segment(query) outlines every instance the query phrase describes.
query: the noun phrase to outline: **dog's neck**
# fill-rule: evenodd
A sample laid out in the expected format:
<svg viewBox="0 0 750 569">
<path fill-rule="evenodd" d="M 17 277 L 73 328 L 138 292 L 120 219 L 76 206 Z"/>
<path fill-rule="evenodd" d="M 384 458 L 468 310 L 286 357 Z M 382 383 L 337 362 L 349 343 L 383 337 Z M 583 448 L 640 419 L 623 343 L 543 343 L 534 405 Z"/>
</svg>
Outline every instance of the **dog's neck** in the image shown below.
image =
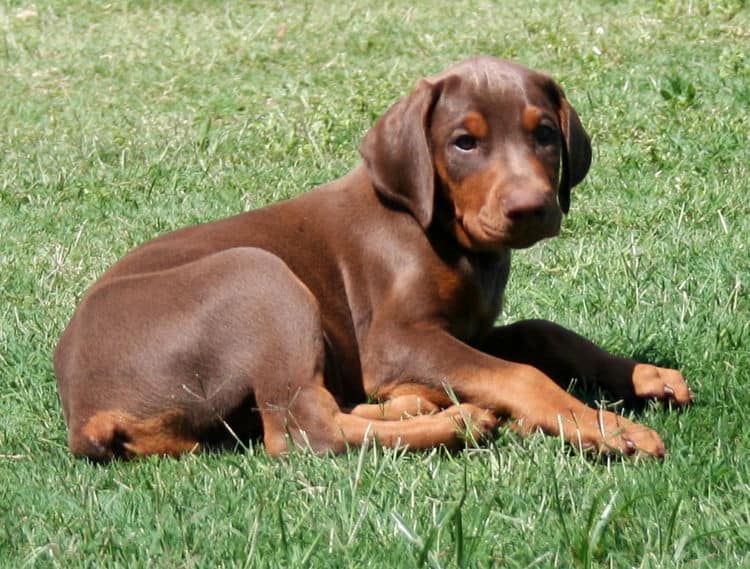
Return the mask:
<svg viewBox="0 0 750 569">
<path fill-rule="evenodd" d="M 427 231 L 427 236 L 431 243 L 433 249 L 449 267 L 453 268 L 461 277 L 476 301 L 473 305 L 477 311 L 470 319 L 472 326 L 461 334 L 468 341 L 479 338 L 490 329 L 499 315 L 502 308 L 504 292 L 510 272 L 511 258 L 511 250 L 507 248 L 495 251 L 472 251 L 461 245 L 456 238 L 452 226 L 452 220 L 446 216 L 438 214 L 434 219 Z M 446 208 L 436 207 L 435 212 L 445 211 Z"/>
</svg>

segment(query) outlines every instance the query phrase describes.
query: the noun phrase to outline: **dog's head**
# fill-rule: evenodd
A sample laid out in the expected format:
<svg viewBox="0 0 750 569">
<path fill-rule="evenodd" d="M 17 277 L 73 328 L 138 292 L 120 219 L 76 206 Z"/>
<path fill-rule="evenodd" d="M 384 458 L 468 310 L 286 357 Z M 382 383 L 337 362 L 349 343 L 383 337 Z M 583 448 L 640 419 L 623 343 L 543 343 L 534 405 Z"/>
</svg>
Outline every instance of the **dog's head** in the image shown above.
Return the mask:
<svg viewBox="0 0 750 569">
<path fill-rule="evenodd" d="M 373 184 L 383 198 L 407 209 L 425 229 L 435 220 L 449 224 L 459 243 L 472 250 L 488 251 L 528 247 L 540 239 L 558 234 L 562 213 L 568 212 L 571 188 L 583 180 L 589 168 L 591 157 L 590 143 L 574 109 L 570 106 L 560 87 L 548 76 L 513 63 L 489 57 L 480 57 L 463 61 L 435 76 L 421 80 L 410 95 L 400 100 L 386 112 L 366 135 L 360 149 Z"/>
</svg>

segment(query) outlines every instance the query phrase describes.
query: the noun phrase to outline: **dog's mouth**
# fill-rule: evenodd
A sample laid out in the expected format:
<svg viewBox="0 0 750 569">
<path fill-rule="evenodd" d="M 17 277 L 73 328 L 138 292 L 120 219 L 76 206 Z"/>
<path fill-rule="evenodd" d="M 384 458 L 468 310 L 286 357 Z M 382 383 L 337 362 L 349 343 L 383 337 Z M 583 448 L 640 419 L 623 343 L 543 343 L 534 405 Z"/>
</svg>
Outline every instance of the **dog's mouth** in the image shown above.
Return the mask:
<svg viewBox="0 0 750 569">
<path fill-rule="evenodd" d="M 518 222 L 503 216 L 490 217 L 481 213 L 477 215 L 464 215 L 456 218 L 457 224 L 457 233 L 459 241 L 474 250 L 489 251 L 497 251 L 508 248 L 520 249 L 529 247 L 543 239 L 559 234 L 560 220 L 552 218 L 543 220 Z"/>
</svg>

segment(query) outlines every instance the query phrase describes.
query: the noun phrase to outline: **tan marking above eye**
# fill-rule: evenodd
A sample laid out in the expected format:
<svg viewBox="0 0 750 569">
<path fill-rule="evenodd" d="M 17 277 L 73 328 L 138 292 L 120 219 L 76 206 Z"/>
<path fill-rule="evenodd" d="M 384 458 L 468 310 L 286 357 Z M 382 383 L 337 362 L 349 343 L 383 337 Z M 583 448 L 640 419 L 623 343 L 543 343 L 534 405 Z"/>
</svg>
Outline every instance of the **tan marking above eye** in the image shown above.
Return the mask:
<svg viewBox="0 0 750 569">
<path fill-rule="evenodd" d="M 527 105 L 522 112 L 521 122 L 524 129 L 528 132 L 534 131 L 540 123 L 542 116 L 542 111 L 538 107 L 531 105 Z"/>
<path fill-rule="evenodd" d="M 463 121 L 463 125 L 469 134 L 475 138 L 481 139 L 487 136 L 489 129 L 487 122 L 481 114 L 477 112 L 469 112 Z"/>
</svg>

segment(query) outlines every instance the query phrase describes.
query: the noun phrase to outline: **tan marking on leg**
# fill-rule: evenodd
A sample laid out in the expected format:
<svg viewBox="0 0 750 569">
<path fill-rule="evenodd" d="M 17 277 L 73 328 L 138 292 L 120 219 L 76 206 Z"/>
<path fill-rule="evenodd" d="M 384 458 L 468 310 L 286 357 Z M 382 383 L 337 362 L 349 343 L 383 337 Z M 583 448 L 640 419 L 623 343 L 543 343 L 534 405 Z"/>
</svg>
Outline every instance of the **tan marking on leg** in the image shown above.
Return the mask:
<svg viewBox="0 0 750 569">
<path fill-rule="evenodd" d="M 389 399 L 380 403 L 370 404 L 362 404 L 358 405 L 351 410 L 351 414 L 364 418 L 382 420 L 399 420 L 422 415 L 428 415 L 436 412 L 440 409 L 430 401 L 416 394 L 412 394 Z"/>
<path fill-rule="evenodd" d="M 663 458 L 665 452 L 664 445 L 657 433 L 650 429 L 609 411 L 592 409 L 568 393 L 549 378 L 534 368 L 521 364 L 509 364 L 508 372 L 500 379 L 493 373 L 473 371 L 470 380 L 466 380 L 461 387 L 461 397 L 483 408 L 491 409 L 499 414 L 509 416 L 518 421 L 513 430 L 523 434 L 540 430 L 548 434 L 563 437 L 573 446 L 605 452 L 617 451 L 626 454 L 641 453 Z"/>
<path fill-rule="evenodd" d="M 443 445 L 453 447 L 459 446 L 467 438 L 479 439 L 496 427 L 496 418 L 489 412 L 472 405 L 463 404 L 451 407 L 434 415 L 425 415 L 399 421 L 386 421 L 370 420 L 341 412 L 336 418 L 336 422 L 342 432 L 347 443 L 353 446 L 360 446 L 372 440 L 377 440 L 383 447 L 407 447 L 411 449 L 424 449 Z"/>
<path fill-rule="evenodd" d="M 634 368 L 632 374 L 632 383 L 636 396 L 644 398 L 654 398 L 667 401 L 680 406 L 692 403 L 694 396 L 687 384 L 681 372 L 672 369 L 662 368 L 653 365 L 638 363 Z"/>
<path fill-rule="evenodd" d="M 393 400 L 401 397 L 408 396 L 416 397 L 432 404 L 439 408 L 446 408 L 454 405 L 455 401 L 452 400 L 448 392 L 445 388 L 439 388 L 422 384 L 393 382 L 380 387 L 375 395 L 376 397 L 383 400 Z"/>
<path fill-rule="evenodd" d="M 199 442 L 185 433 L 183 413 L 176 411 L 169 411 L 153 417 L 142 419 L 128 413 L 117 410 L 100 411 L 89 419 L 80 431 L 79 436 L 71 436 L 71 449 L 74 454 L 86 456 L 95 460 L 108 460 L 114 458 L 123 458 L 127 459 L 152 454 L 174 456 L 200 448 Z"/>
</svg>

